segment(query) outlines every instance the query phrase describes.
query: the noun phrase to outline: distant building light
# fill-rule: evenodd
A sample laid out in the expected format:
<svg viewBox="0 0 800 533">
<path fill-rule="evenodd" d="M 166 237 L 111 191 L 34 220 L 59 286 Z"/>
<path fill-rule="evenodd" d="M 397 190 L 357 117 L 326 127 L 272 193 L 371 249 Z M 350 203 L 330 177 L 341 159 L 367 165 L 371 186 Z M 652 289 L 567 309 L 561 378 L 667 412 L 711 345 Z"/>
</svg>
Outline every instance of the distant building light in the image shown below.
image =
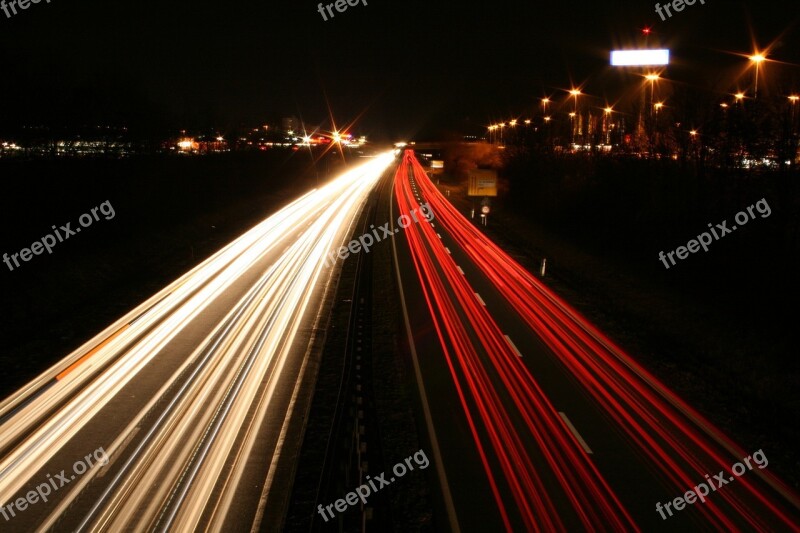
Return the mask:
<svg viewBox="0 0 800 533">
<path fill-rule="evenodd" d="M 184 140 L 180 140 L 177 144 L 180 149 L 186 151 L 192 150 L 192 147 L 193 149 L 195 142 L 191 139 L 182 139 Z"/>
</svg>

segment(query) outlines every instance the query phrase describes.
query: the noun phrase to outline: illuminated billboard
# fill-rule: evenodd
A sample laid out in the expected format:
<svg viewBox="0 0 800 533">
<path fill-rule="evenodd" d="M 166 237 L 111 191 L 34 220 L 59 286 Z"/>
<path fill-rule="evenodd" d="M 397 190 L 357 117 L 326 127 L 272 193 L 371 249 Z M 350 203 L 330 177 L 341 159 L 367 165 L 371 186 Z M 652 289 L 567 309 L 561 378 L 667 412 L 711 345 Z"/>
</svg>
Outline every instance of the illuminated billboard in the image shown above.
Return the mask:
<svg viewBox="0 0 800 533">
<path fill-rule="evenodd" d="M 486 196 L 497 197 L 497 172 L 494 170 L 488 170 L 476 169 L 469 171 L 468 179 L 468 196 Z"/>
<path fill-rule="evenodd" d="M 641 49 L 639 50 L 620 50 L 611 52 L 611 64 L 615 66 L 648 66 L 665 65 L 669 64 L 669 57 L 670 53 L 668 49 Z"/>
</svg>

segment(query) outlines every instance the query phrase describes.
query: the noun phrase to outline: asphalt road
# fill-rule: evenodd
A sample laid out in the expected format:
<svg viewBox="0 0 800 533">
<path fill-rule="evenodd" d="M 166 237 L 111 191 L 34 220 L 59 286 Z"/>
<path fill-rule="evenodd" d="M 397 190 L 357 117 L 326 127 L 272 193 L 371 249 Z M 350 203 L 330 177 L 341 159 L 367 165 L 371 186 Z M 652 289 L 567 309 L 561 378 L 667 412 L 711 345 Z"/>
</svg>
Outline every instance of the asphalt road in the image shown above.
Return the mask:
<svg viewBox="0 0 800 533">
<path fill-rule="evenodd" d="M 796 494 L 769 472 L 767 449 L 733 471 L 732 466 L 759 451 L 737 446 L 537 280 L 490 242 L 477 228 L 478 221 L 465 218 L 438 192 L 414 157 L 406 154 L 395 176 L 394 218 L 428 203 L 435 219 L 395 228 L 397 268 L 420 396 L 441 489 L 439 528 L 464 531 L 583 530 L 743 530 L 796 531 L 800 526 L 800 504 Z M 703 504 L 690 494 L 688 505 L 674 502 L 696 486 L 709 493 Z"/>
</svg>

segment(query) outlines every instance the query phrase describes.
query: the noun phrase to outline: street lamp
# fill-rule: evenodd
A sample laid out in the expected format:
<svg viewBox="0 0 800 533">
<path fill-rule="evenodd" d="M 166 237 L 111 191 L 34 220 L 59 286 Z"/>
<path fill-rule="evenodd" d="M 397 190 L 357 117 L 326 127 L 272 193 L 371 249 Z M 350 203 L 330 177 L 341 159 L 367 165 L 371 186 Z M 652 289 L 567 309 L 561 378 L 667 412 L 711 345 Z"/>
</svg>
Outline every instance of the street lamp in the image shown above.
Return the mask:
<svg viewBox="0 0 800 533">
<path fill-rule="evenodd" d="M 766 58 L 762 53 L 757 53 L 749 57 L 750 61 L 755 62 L 755 81 L 754 98 L 757 98 L 758 93 L 758 89 L 759 73 L 760 64 L 766 60 Z"/>
<path fill-rule="evenodd" d="M 575 122 L 575 118 L 577 114 L 576 112 L 571 112 L 569 113 L 570 121 L 570 127 L 571 133 L 570 142 L 571 146 L 575 141 L 575 131 L 576 127 Z"/>
<path fill-rule="evenodd" d="M 545 97 L 541 99 L 543 112 L 543 116 L 547 114 L 547 106 L 550 102 L 550 99 L 547 97 Z"/>
<path fill-rule="evenodd" d="M 574 112 L 577 113 L 577 106 L 578 96 L 582 94 L 580 90 L 578 89 L 574 89 L 574 88 L 569 91 L 569 94 L 573 96 L 575 101 L 574 102 Z"/>
<path fill-rule="evenodd" d="M 654 86 L 656 82 L 660 79 L 660 75 L 655 73 L 649 73 L 644 78 L 650 82 L 650 103 L 652 104 L 654 101 Z"/>
<path fill-rule="evenodd" d="M 572 88 L 569 92 L 570 95 L 574 97 L 574 109 L 573 113 L 570 113 L 570 117 L 574 119 L 577 115 L 578 103 L 578 98 L 581 94 L 580 89 Z M 577 124 L 577 121 L 573 120 L 572 129 L 572 138 L 573 144 L 575 141 L 575 133 L 579 128 Z"/>
</svg>

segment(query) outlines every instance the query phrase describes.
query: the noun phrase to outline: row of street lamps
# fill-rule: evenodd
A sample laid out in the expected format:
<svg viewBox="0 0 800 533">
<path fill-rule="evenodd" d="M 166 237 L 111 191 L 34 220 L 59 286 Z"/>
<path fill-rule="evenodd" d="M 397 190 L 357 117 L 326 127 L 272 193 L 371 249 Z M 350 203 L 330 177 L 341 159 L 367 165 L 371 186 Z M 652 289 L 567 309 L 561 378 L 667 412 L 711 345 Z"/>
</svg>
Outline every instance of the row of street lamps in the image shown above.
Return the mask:
<svg viewBox="0 0 800 533">
<path fill-rule="evenodd" d="M 645 80 L 650 84 L 650 99 L 649 112 L 650 116 L 658 116 L 659 112 L 664 106 L 664 102 L 655 102 L 655 85 L 662 79 L 660 73 L 651 72 L 644 75 Z M 747 58 L 755 68 L 754 84 L 754 100 L 758 98 L 758 89 L 760 73 L 760 65 L 767 60 L 766 53 L 757 51 Z M 512 119 L 507 124 L 503 122 L 490 125 L 488 129 L 491 139 L 497 139 L 498 129 L 500 143 L 504 143 L 504 130 L 507 126 L 513 128 L 518 124 L 518 119 Z M 569 96 L 573 98 L 573 109 L 569 114 L 571 122 L 578 114 L 578 99 L 583 93 L 580 88 L 574 87 L 567 91 Z M 545 96 L 541 101 L 543 119 L 546 125 L 552 120 L 552 116 L 548 113 L 548 107 L 552 102 L 551 98 Z M 800 100 L 800 96 L 791 95 L 787 97 L 792 105 L 792 115 L 794 116 L 796 103 Z M 737 103 L 742 101 L 748 96 L 743 92 L 739 91 L 734 96 Z M 607 118 L 614 110 L 610 105 L 603 109 Z M 527 125 L 531 124 L 531 119 L 527 119 L 523 122 Z M 729 106 L 725 103 L 721 103 L 722 108 Z"/>
</svg>

